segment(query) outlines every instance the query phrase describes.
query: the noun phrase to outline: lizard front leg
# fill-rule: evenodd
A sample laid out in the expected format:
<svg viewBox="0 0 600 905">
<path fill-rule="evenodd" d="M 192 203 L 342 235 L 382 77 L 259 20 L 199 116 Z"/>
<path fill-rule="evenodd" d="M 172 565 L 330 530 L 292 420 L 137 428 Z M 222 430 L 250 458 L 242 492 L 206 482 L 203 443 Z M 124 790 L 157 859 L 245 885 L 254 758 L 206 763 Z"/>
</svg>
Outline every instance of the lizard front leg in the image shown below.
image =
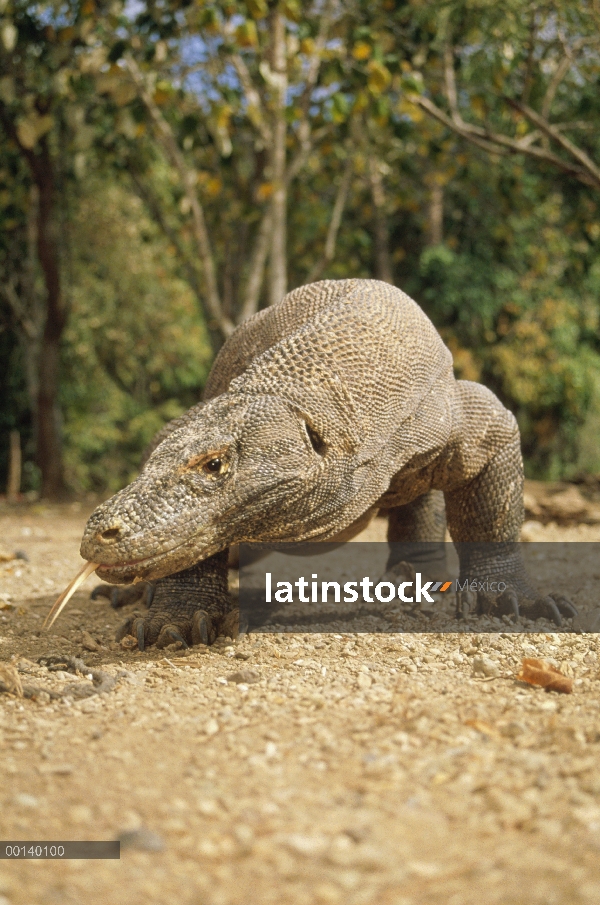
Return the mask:
<svg viewBox="0 0 600 905">
<path fill-rule="evenodd" d="M 129 618 L 118 631 L 116 640 L 120 640 L 130 634 L 137 639 L 139 650 L 155 643 L 160 648 L 178 642 L 186 647 L 200 643 L 211 644 L 220 634 L 237 635 L 240 614 L 234 606 L 228 591 L 228 550 L 219 553 L 200 562 L 191 568 L 161 579 L 154 583 L 154 594 L 147 614 L 143 616 L 135 615 Z"/>
<path fill-rule="evenodd" d="M 524 516 L 523 493 L 524 478 L 519 433 L 516 421 L 491 392 L 477 384 L 459 380 L 456 404 L 457 428 L 444 465 L 445 497 L 448 528 L 459 553 L 461 579 L 488 579 L 503 581 L 507 586 L 503 593 L 496 594 L 477 590 L 475 594 L 463 593 L 457 600 L 459 615 L 465 615 L 472 609 L 479 613 L 524 615 L 529 618 L 548 617 L 560 626 L 563 617 L 577 616 L 576 608 L 562 596 L 542 596 L 533 588 L 525 569 L 518 541 Z"/>
</svg>

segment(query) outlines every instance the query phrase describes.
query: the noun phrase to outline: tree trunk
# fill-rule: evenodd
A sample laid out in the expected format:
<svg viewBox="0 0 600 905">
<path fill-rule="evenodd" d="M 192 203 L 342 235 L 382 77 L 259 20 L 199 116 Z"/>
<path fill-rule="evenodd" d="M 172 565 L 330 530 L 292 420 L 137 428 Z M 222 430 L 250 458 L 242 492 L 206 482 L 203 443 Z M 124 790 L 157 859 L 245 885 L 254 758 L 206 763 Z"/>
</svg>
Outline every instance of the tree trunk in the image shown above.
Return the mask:
<svg viewBox="0 0 600 905">
<path fill-rule="evenodd" d="M 20 435 L 17 430 L 11 430 L 9 438 L 9 459 L 7 489 L 7 498 L 8 502 L 17 502 L 20 493 L 21 481 L 21 467 L 22 463 L 21 454 Z"/>
<path fill-rule="evenodd" d="M 381 172 L 378 161 L 372 155 L 369 159 L 369 179 L 374 211 L 374 240 L 375 262 L 375 278 L 393 285 L 393 275 L 389 247 L 389 239 L 387 219 L 385 208 L 385 196 Z"/>
<path fill-rule="evenodd" d="M 443 218 L 444 188 L 435 181 L 431 188 L 429 208 L 429 225 L 428 246 L 440 245 L 443 241 Z"/>
<path fill-rule="evenodd" d="M 61 290 L 61 286 L 55 210 L 55 192 L 52 159 L 45 135 L 38 144 L 37 152 L 28 149 L 24 152 L 38 190 L 37 251 L 43 274 L 46 292 L 46 317 L 39 352 L 39 368 L 37 410 L 37 426 L 38 430 L 36 459 L 42 475 L 42 497 L 58 498 L 64 495 L 65 490 L 63 470 L 60 419 L 58 402 L 60 355 L 60 341 L 66 322 L 66 310 Z"/>
<path fill-rule="evenodd" d="M 271 85 L 274 94 L 271 166 L 271 177 L 273 185 L 272 206 L 272 226 L 270 260 L 269 303 L 274 304 L 281 300 L 287 291 L 287 197 L 286 174 L 286 149 L 287 127 L 285 114 L 287 87 L 287 73 L 285 21 L 282 9 L 278 6 L 272 11 L 271 24 L 272 58 L 271 67 L 272 72 Z"/>
</svg>

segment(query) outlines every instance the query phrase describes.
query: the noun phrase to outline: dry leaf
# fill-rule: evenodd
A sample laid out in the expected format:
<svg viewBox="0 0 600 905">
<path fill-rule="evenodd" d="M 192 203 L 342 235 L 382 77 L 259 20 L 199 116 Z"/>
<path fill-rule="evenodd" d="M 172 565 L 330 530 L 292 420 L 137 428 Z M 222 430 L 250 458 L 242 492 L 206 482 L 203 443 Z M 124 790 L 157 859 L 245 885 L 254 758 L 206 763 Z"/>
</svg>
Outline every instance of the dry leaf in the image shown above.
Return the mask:
<svg viewBox="0 0 600 905">
<path fill-rule="evenodd" d="M 535 658 L 525 658 L 522 662 L 521 670 L 517 676 L 519 680 L 532 685 L 536 685 L 544 688 L 548 691 L 555 691 L 568 694 L 572 693 L 573 687 L 573 680 L 562 673 L 557 669 L 544 660 Z"/>
<path fill-rule="evenodd" d="M 19 674 L 15 666 L 9 663 L 0 664 L 0 692 L 4 692 L 12 694 L 18 697 L 23 697 L 23 690 Z"/>
</svg>

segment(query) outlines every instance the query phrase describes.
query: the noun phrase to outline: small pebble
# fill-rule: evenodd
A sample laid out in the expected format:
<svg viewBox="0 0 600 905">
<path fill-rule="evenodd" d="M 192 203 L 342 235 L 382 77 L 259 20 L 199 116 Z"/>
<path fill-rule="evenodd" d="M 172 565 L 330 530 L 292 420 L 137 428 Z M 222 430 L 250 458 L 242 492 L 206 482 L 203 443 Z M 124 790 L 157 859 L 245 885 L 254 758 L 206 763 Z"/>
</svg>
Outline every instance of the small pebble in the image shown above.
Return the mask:
<svg viewBox="0 0 600 905">
<path fill-rule="evenodd" d="M 238 684 L 242 683 L 247 685 L 257 683 L 260 679 L 260 675 L 254 671 L 249 669 L 242 669 L 227 675 L 227 682 Z"/>
<path fill-rule="evenodd" d="M 473 660 L 473 675 L 482 675 L 486 677 L 498 677 L 501 671 L 499 663 L 487 657 L 478 657 Z"/>
<path fill-rule="evenodd" d="M 98 651 L 100 648 L 99 644 L 96 642 L 89 632 L 83 630 L 82 635 L 82 645 L 86 650 L 91 651 Z"/>
</svg>

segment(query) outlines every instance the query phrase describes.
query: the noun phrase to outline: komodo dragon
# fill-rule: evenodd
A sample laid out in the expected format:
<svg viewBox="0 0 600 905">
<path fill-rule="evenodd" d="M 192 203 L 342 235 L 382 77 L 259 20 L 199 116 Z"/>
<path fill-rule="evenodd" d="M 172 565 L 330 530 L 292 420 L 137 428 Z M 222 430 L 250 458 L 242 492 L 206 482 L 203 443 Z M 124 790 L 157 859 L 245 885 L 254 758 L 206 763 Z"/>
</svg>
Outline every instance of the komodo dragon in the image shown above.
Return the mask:
<svg viewBox="0 0 600 905">
<path fill-rule="evenodd" d="M 517 421 L 486 387 L 453 377 L 451 354 L 420 307 L 399 289 L 378 281 L 354 279 L 319 282 L 291 291 L 280 303 L 260 312 L 240 326 L 222 347 L 209 376 L 204 401 L 162 429 L 138 478 L 94 511 L 86 525 L 80 555 L 98 565 L 97 575 L 114 585 L 146 580 L 154 583 L 154 595 L 147 615 L 132 617 L 120 632 L 135 636 L 141 649 L 150 644 L 212 642 L 232 620 L 232 604 L 227 585 L 228 547 L 241 542 L 283 542 L 351 538 L 380 509 L 389 510 L 388 541 L 443 540 L 445 524 L 439 515 L 442 500 L 451 537 L 458 547 L 462 573 L 482 575 L 499 568 L 510 587 L 492 603 L 493 612 L 548 616 L 558 622 L 577 613 L 565 598 L 540 598 L 530 589 L 517 546 L 496 545 L 500 563 L 467 561 L 470 541 L 515 542 L 523 522 L 523 470 Z"/>
</svg>

